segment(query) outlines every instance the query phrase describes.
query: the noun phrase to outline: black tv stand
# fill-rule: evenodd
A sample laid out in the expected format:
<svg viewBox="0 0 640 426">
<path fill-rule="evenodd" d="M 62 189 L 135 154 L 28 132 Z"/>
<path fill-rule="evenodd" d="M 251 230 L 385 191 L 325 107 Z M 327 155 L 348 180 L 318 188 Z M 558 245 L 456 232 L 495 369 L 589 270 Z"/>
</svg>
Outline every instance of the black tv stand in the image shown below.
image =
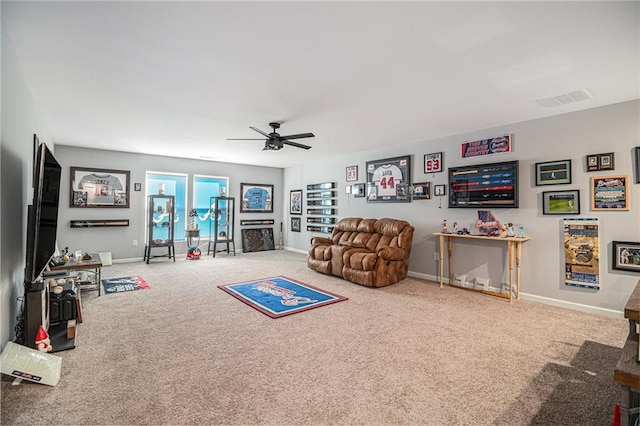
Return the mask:
<svg viewBox="0 0 640 426">
<path fill-rule="evenodd" d="M 52 352 L 57 352 L 72 349 L 74 349 L 76 345 L 76 339 L 77 327 L 72 338 L 67 338 L 67 320 L 50 326 L 48 331 L 49 335 L 50 343 L 52 347 Z"/>
</svg>

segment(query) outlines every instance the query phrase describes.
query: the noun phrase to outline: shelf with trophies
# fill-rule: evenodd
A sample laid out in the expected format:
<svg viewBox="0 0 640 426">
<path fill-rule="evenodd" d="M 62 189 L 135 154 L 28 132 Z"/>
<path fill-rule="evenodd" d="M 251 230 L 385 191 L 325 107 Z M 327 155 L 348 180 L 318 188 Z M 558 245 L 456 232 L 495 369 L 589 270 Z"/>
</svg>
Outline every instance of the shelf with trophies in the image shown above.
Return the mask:
<svg viewBox="0 0 640 426">
<path fill-rule="evenodd" d="M 234 212 L 235 204 L 235 198 L 231 197 L 211 197 L 210 205 L 215 207 L 211 215 L 215 217 L 209 224 L 209 232 L 210 238 L 207 251 L 207 255 L 211 253 L 215 257 L 217 252 L 223 252 L 235 254 L 234 232 L 235 226 L 235 216 Z M 219 243 L 223 248 L 218 248 Z"/>
<path fill-rule="evenodd" d="M 175 197 L 171 195 L 149 195 L 147 198 L 147 228 L 148 239 L 145 248 L 144 259 L 148 265 L 151 258 L 164 257 L 175 260 L 174 233 Z M 160 254 L 152 254 L 152 249 L 166 249 L 166 253 Z"/>
</svg>

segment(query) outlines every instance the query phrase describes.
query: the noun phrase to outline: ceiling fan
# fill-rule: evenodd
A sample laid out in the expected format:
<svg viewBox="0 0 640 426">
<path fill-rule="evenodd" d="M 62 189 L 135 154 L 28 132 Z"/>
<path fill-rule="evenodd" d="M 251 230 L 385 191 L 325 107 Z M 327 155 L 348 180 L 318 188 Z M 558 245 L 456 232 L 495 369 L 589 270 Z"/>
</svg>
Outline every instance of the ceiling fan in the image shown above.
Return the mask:
<svg viewBox="0 0 640 426">
<path fill-rule="evenodd" d="M 291 141 L 291 139 L 298 139 L 314 137 L 314 133 L 305 133 L 283 136 L 276 132 L 279 129 L 281 124 L 277 122 L 272 122 L 268 124 L 273 129 L 271 133 L 267 133 L 255 127 L 250 126 L 250 128 L 266 137 L 265 144 L 263 150 L 278 150 L 282 149 L 284 145 L 287 145 L 308 150 L 311 146 L 306 145 Z M 263 140 L 261 139 L 233 139 L 229 138 L 226 140 Z"/>
</svg>

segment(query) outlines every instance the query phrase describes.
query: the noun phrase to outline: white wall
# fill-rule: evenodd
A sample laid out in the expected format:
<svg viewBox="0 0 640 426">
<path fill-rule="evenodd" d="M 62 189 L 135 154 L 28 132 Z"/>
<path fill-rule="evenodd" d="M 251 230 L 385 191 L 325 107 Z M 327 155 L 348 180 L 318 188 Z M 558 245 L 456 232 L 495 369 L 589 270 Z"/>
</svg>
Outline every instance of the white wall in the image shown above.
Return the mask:
<svg viewBox="0 0 640 426">
<path fill-rule="evenodd" d="M 407 203 L 367 203 L 365 198 L 356 198 L 345 194 L 345 167 L 358 165 L 358 182 L 366 182 L 365 167 L 367 161 L 412 154 L 412 182 L 430 181 L 434 184 L 447 184 L 447 167 L 502 161 L 519 160 L 520 172 L 520 207 L 516 209 L 491 209 L 500 221 L 524 225 L 526 234 L 533 239 L 523 245 L 522 276 L 522 292 L 526 297 L 553 303 L 559 301 L 593 307 L 603 313 L 622 310 L 639 277 L 635 273 L 611 270 L 611 240 L 640 241 L 638 184 L 631 184 L 631 210 L 613 212 L 591 211 L 589 182 L 592 176 L 611 174 L 628 174 L 634 183 L 632 148 L 639 145 L 639 101 L 632 101 L 543 119 L 511 124 L 413 144 L 397 144 L 386 150 L 362 153 L 356 157 L 343 157 L 327 162 L 285 169 L 284 191 L 302 189 L 306 203 L 306 184 L 336 180 L 339 184 L 338 217 L 358 216 L 365 217 L 392 217 L 408 220 L 416 229 L 409 268 L 413 275 L 435 279 L 438 275 L 438 264 L 434 259 L 434 252 L 438 251 L 438 241 L 431 233 L 439 231 L 442 220 L 457 221 L 461 227 L 471 227 L 476 218 L 476 209 L 448 209 L 445 196 L 440 207 L 438 198 Z M 596 217 L 600 219 L 600 257 L 601 290 L 591 290 L 566 286 L 563 281 L 564 263 L 561 232 L 563 218 L 541 214 L 541 195 L 544 190 L 580 189 L 582 217 Z M 468 273 L 470 277 L 488 275 L 494 283 L 507 281 L 506 262 L 506 244 L 464 243 L 455 246 L 455 273 Z M 462 142 L 506 134 L 513 134 L 513 153 L 468 159 L 460 158 L 460 146 Z M 534 163 L 571 158 L 573 173 L 572 184 L 535 187 Z M 585 154 L 615 152 L 615 171 L 586 173 Z M 306 251 L 313 233 L 306 231 L 306 213 L 303 217 L 302 233 L 286 233 L 285 245 L 295 250 Z M 431 152 L 444 152 L 444 173 L 423 174 L 423 155 Z M 290 220 L 286 214 L 285 221 L 288 230 Z"/>
<path fill-rule="evenodd" d="M 27 205 L 32 201 L 33 134 L 37 134 L 40 142 L 45 142 L 53 149 L 46 126 L 37 107 L 36 102 L 27 83 L 23 78 L 18 59 L 10 42 L 3 31 L 1 44 L 2 96 L 2 117 L 0 166 L 0 214 L 2 219 L 0 229 L 0 344 L 3 345 L 14 336 L 14 328 L 16 324 L 16 316 L 20 311 L 20 303 L 17 297 L 22 297 L 25 259 Z"/>
<path fill-rule="evenodd" d="M 282 189 L 283 170 L 279 168 L 262 167 L 158 156 L 79 148 L 58 144 L 56 148 L 56 157 L 63 169 L 58 228 L 58 244 L 60 248 L 68 246 L 73 252 L 78 249 L 91 252 L 111 252 L 114 260 L 143 258 L 145 239 L 145 176 L 147 171 L 170 173 L 187 173 L 188 196 L 187 209 L 193 207 L 193 175 L 224 176 L 229 177 L 229 191 L 228 196 L 236 198 L 236 225 L 234 239 L 237 251 L 242 250 L 240 219 L 274 219 L 274 235 L 276 239 L 283 216 L 281 195 Z M 82 167 L 125 170 L 130 171 L 130 208 L 69 208 L 70 188 L 70 167 Z M 240 185 L 242 183 L 274 184 L 274 213 L 239 213 L 240 199 Z M 129 219 L 130 223 L 128 227 L 84 228 L 70 228 L 70 220 L 86 220 L 88 219 Z M 176 256 L 186 255 L 187 243 L 176 241 Z M 201 239 L 200 247 L 206 255 L 207 243 L 206 239 Z M 135 182 L 142 183 L 142 191 L 138 192 L 132 189 Z M 133 239 L 138 241 L 138 247 L 131 246 Z"/>
</svg>

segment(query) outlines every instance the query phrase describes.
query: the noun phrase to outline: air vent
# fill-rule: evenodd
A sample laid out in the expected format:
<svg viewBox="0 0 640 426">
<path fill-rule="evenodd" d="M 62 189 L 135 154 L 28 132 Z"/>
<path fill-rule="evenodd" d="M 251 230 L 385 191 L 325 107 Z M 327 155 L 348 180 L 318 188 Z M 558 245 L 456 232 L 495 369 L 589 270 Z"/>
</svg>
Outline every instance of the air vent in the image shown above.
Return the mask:
<svg viewBox="0 0 640 426">
<path fill-rule="evenodd" d="M 538 99 L 537 102 L 541 105 L 545 107 L 553 107 L 572 103 L 586 100 L 594 98 L 585 88 L 580 90 L 571 92 L 553 97 L 547 98 Z"/>
</svg>

